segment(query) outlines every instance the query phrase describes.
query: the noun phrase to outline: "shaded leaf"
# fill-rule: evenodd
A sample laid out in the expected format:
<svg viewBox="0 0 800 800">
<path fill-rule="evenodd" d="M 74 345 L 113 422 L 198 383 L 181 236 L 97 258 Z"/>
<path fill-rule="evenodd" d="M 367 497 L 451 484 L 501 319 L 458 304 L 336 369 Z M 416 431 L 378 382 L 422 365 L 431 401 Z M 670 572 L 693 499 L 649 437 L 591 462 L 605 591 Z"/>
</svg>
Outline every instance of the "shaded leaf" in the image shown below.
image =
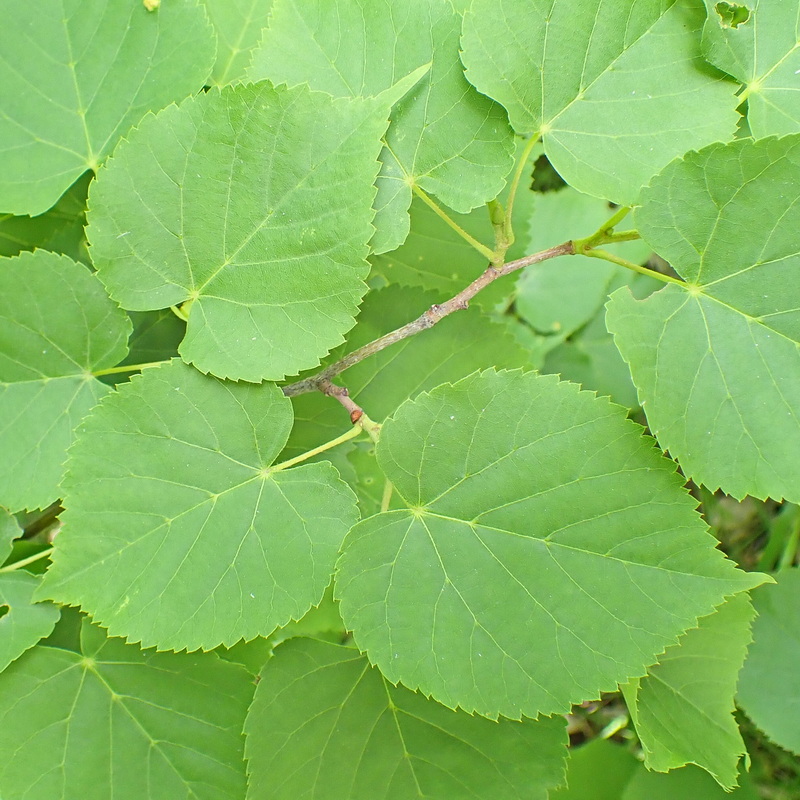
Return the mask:
<svg viewBox="0 0 800 800">
<path fill-rule="evenodd" d="M 381 137 L 386 125 L 386 111 L 377 101 L 337 100 L 304 88 L 289 90 L 264 83 L 215 89 L 144 120 L 117 151 L 91 187 L 88 235 L 98 273 L 114 298 L 131 310 L 151 310 L 191 301 L 186 335 L 179 350 L 184 360 L 220 377 L 253 381 L 277 379 L 318 365 L 319 359 L 340 342 L 352 324 L 365 287 L 367 243 L 371 235 L 373 188 Z"/>
<path fill-rule="evenodd" d="M 800 49 L 797 44 L 800 37 L 800 21 L 797 5 L 791 1 L 753 0 L 737 3 L 721 3 L 716 0 L 705 0 L 709 15 L 703 30 L 703 51 L 709 61 L 744 84 L 747 103 L 747 119 L 753 136 L 759 138 L 775 134 L 795 133 L 800 131 Z"/>
<path fill-rule="evenodd" d="M 71 451 L 65 498 L 64 527 L 57 539 L 53 564 L 45 578 L 41 595 L 66 604 L 79 605 L 113 633 L 163 649 L 209 649 L 262 635 L 303 615 L 323 598 L 342 539 L 357 518 L 354 496 L 327 462 L 282 469 L 269 466 L 284 445 L 292 424 L 291 405 L 276 386 L 226 383 L 201 374 L 177 360 L 143 372 L 109 396 L 83 426 Z"/>
<path fill-rule="evenodd" d="M 106 639 L 101 630 L 83 623 L 82 653 L 37 646 L 0 675 L 0 746 L 8 756 L 0 765 L 0 791 L 6 797 L 25 797 L 31 800 L 177 800 L 240 800 L 246 788 L 240 733 L 253 688 L 248 672 L 237 666 L 222 661 L 212 654 L 190 655 L 143 652 L 119 639 Z"/>
<path fill-rule="evenodd" d="M 333 5 L 326 0 L 275 0 L 270 24 L 249 68 L 249 77 L 296 85 L 303 82 L 338 97 L 377 96 L 419 67 L 430 64 L 430 70 L 393 109 L 382 160 L 376 220 L 377 234 L 371 245 L 376 253 L 392 250 L 402 243 L 408 231 L 407 211 L 412 197 L 412 184 L 436 196 L 455 211 L 465 213 L 497 197 L 512 166 L 513 137 L 502 108 L 474 90 L 465 80 L 459 59 L 460 14 L 445 0 L 389 0 L 383 4 L 364 0 L 341 0 Z"/>
<path fill-rule="evenodd" d="M 642 767 L 635 773 L 619 800 L 759 800 L 760 795 L 745 772 L 738 776 L 742 787 L 731 792 L 726 792 L 706 773 L 698 767 L 689 766 L 665 774 L 653 773 Z"/>
<path fill-rule="evenodd" d="M 311 639 L 294 639 L 281 645 L 263 671 L 245 727 L 250 778 L 249 800 L 313 797 L 323 800 L 370 800 L 376 797 L 401 800 L 414 796 L 442 800 L 512 800 L 545 800 L 548 789 L 562 781 L 566 739 L 563 719 L 498 723 L 450 710 L 402 687 L 394 687 L 354 649 Z"/>
<path fill-rule="evenodd" d="M 627 748 L 600 738 L 594 738 L 586 744 L 575 748 L 570 748 L 570 756 L 567 763 L 566 785 L 551 793 L 552 800 L 620 800 L 621 794 L 635 772 L 641 769 L 639 761 Z"/>
<path fill-rule="evenodd" d="M 108 389 L 91 375 L 94 371 L 115 366 L 127 353 L 126 340 L 130 331 L 130 320 L 110 301 L 98 279 L 83 266 L 66 257 L 41 250 L 0 261 L 0 448 L 0 502 L 13 510 L 43 508 L 58 497 L 66 451 L 73 439 L 74 428 Z"/>
<path fill-rule="evenodd" d="M 644 752 L 647 768 L 664 773 L 692 762 L 705 769 L 728 792 L 737 785 L 739 759 L 747 752 L 733 716 L 737 678 L 751 640 L 750 626 L 755 615 L 748 594 L 741 594 L 730 599 L 710 615 L 699 620 L 698 627 L 687 631 L 676 644 L 668 648 L 644 678 L 634 680 L 623 689 Z"/>
<path fill-rule="evenodd" d="M 738 702 L 752 720 L 773 741 L 800 756 L 800 677 L 796 667 L 800 660 L 800 568 L 784 569 L 776 575 L 777 585 L 763 588 L 753 594 L 754 605 L 758 615 L 753 625 L 753 641 L 739 679 Z"/>
<path fill-rule="evenodd" d="M 9 0 L 1 0 L 0 7 L 0 122 L 0 209 L 16 214 L 40 214 L 51 208 L 74 181 L 88 169 L 96 170 L 125 132 L 147 112 L 158 110 L 201 89 L 213 62 L 215 50 L 213 31 L 198 0 L 174 0 L 163 5 L 156 14 L 149 14 L 140 2 L 108 2 L 104 0 L 40 0 L 34 15 L 28 5 Z"/>
<path fill-rule="evenodd" d="M 541 134 L 549 160 L 567 182 L 580 191 L 627 205 L 635 202 L 643 185 L 667 163 L 688 150 L 733 137 L 736 125 L 736 84 L 710 69 L 700 54 L 700 33 L 705 17 L 701 0 L 643 0 L 634 4 L 584 0 L 475 0 L 464 17 L 463 56 L 467 78 L 481 91 L 504 105 L 516 132 Z"/>
<path fill-rule="evenodd" d="M 662 447 L 678 460 L 686 476 L 714 491 L 717 487 L 739 499 L 745 495 L 800 500 L 800 409 L 795 399 L 800 397 L 800 304 L 794 276 L 798 263 L 797 231 L 800 227 L 800 135 L 780 139 L 744 140 L 712 146 L 674 162 L 658 176 L 644 194 L 636 220 L 638 231 L 685 279 L 686 285 L 671 284 L 640 302 L 623 289 L 615 293 L 608 305 L 607 324 L 631 370 L 650 427 Z M 763 220 L 763 225 L 753 226 L 752 219 Z"/>
<path fill-rule="evenodd" d="M 377 449 L 379 465 L 410 508 L 365 519 L 350 532 L 338 564 L 335 588 L 344 621 L 358 645 L 389 679 L 423 691 L 446 705 L 493 716 L 517 717 L 568 711 L 571 703 L 588 699 L 643 671 L 664 648 L 729 595 L 762 583 L 764 575 L 740 572 L 717 551 L 671 463 L 661 456 L 620 408 L 549 376 L 517 372 L 482 372 L 404 403 L 384 426 Z"/>
</svg>

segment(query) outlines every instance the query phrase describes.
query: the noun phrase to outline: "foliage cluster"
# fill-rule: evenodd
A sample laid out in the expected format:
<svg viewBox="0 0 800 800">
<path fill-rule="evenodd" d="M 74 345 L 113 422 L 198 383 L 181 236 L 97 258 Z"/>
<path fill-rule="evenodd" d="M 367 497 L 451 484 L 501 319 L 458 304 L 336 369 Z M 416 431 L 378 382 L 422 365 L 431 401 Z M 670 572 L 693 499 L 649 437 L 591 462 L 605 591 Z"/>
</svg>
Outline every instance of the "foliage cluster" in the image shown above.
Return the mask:
<svg viewBox="0 0 800 800">
<path fill-rule="evenodd" d="M 796 3 L 761 0 L 335 0 L 41 0 L 35 6 L 0 0 L 0 514 L 0 796 L 32 800 L 466 798 L 676 798 L 755 797 L 734 703 L 777 745 L 800 753 L 800 577 L 795 565 L 800 519 L 800 291 L 791 271 L 800 267 L 800 39 Z M 719 495 L 768 501 L 776 512 L 759 563 L 738 563 L 724 554 L 696 506 Z M 581 708 L 619 691 L 626 707 L 586 748 L 566 748 Z M 625 729 L 635 748 L 611 743 Z"/>
</svg>

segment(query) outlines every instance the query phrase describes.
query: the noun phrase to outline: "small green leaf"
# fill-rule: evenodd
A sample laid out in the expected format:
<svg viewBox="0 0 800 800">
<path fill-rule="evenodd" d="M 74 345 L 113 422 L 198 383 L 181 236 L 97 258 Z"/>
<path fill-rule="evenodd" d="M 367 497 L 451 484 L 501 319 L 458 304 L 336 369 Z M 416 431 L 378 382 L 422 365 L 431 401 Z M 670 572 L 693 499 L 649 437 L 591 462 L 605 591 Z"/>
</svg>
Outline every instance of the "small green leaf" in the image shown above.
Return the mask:
<svg viewBox="0 0 800 800">
<path fill-rule="evenodd" d="M 29 5 L 10 0 L 0 1 L 0 154 L 0 209 L 17 214 L 39 215 L 51 208 L 74 181 L 88 169 L 96 170 L 127 130 L 147 112 L 159 110 L 201 89 L 214 61 L 214 32 L 197 0 L 171 0 L 155 14 L 149 14 L 141 3 L 100 0 L 39 0 L 34 14 Z"/>
<path fill-rule="evenodd" d="M 392 686 L 356 649 L 309 639 L 294 639 L 281 645 L 263 670 L 245 727 L 250 778 L 248 800 L 289 800 L 312 796 L 318 800 L 366 799 L 405 800 L 412 797 L 446 800 L 465 797 L 479 800 L 546 800 L 549 790 L 563 780 L 566 737 L 563 719 L 555 718 L 524 722 L 502 721 L 498 723 L 450 710 L 402 687 Z"/>
<path fill-rule="evenodd" d="M 703 30 L 703 51 L 709 61 L 744 84 L 747 103 L 747 121 L 754 137 L 759 138 L 774 135 L 800 132 L 800 98 L 799 93 L 800 55 L 797 7 L 794 3 L 771 0 L 749 0 L 739 3 L 718 2 L 714 0 L 705 0 L 709 15 Z"/>
<path fill-rule="evenodd" d="M 643 671 L 664 648 L 729 595 L 761 584 L 764 575 L 740 572 L 717 551 L 674 468 L 618 407 L 549 376 L 517 372 L 484 372 L 438 388 L 404 404 L 384 426 L 377 450 L 379 465 L 410 508 L 365 519 L 350 532 L 338 565 L 335 588 L 344 621 L 358 645 L 389 680 L 420 690 L 448 706 L 495 717 L 559 713 Z"/>
<path fill-rule="evenodd" d="M 0 565 L 1 567 L 11 554 L 13 549 L 13 541 L 21 536 L 23 532 L 14 516 L 9 513 L 6 509 L 0 507 Z"/>
<path fill-rule="evenodd" d="M 242 80 L 251 57 L 251 52 L 256 46 L 268 21 L 273 0 L 202 0 L 217 35 L 217 56 L 211 76 L 211 82 L 220 86 Z"/>
<path fill-rule="evenodd" d="M 393 0 L 388 3 L 373 3 L 368 0 L 339 0 L 334 5 L 326 0 L 275 0 L 270 24 L 249 68 L 249 77 L 296 85 L 303 82 L 338 97 L 378 96 L 419 67 L 430 64 L 430 70 L 393 109 L 379 181 L 377 232 L 371 246 L 378 253 L 392 250 L 402 243 L 408 231 L 407 213 L 413 184 L 436 196 L 457 212 L 465 213 L 497 197 L 512 166 L 513 137 L 502 108 L 474 90 L 465 79 L 459 61 L 460 14 L 445 0 Z"/>
<path fill-rule="evenodd" d="M 690 149 L 733 137 L 737 121 L 735 84 L 709 68 L 700 55 L 700 31 L 705 19 L 701 0 L 644 0 L 634 3 L 608 3 L 597 0 L 474 0 L 464 19 L 463 56 L 467 77 L 479 90 L 503 104 L 517 133 L 541 134 L 549 160 L 569 184 L 582 192 L 627 205 L 635 202 L 643 185 L 668 162 Z"/>
<path fill-rule="evenodd" d="M 728 792 L 737 785 L 739 759 L 747 752 L 733 716 L 737 678 L 751 640 L 750 626 L 755 615 L 749 596 L 743 593 L 730 599 L 711 614 L 698 621 L 698 627 L 687 631 L 676 644 L 668 648 L 644 678 L 633 680 L 623 691 L 645 754 L 645 763 L 649 769 L 664 772 L 693 763 L 705 769 Z"/>
<path fill-rule="evenodd" d="M 240 733 L 252 692 L 251 676 L 241 667 L 221 661 L 214 654 L 193 655 L 144 652 L 118 639 L 106 639 L 101 630 L 84 622 L 81 653 L 41 646 L 33 649 L 0 674 L 0 748 L 7 755 L 0 764 L 0 792 L 4 797 L 34 800 L 170 800 L 241 800 L 246 784 Z"/>
<path fill-rule="evenodd" d="M 113 633 L 163 649 L 207 649 L 264 634 L 299 617 L 320 601 L 330 580 L 339 546 L 358 516 L 354 496 L 331 465 L 323 462 L 282 470 L 269 467 L 284 445 L 292 424 L 291 404 L 276 386 L 227 383 L 201 374 L 177 360 L 142 373 L 107 397 L 82 427 L 70 454 L 65 499 L 64 527 L 57 539 L 53 564 L 45 578 L 41 594 L 65 604 L 79 605 Z"/>
<path fill-rule="evenodd" d="M 353 324 L 358 304 L 365 291 L 367 243 L 372 233 L 372 204 L 381 138 L 387 123 L 385 110 L 377 101 L 337 100 L 304 87 L 290 90 L 265 83 L 216 89 L 145 119 L 119 148 L 93 184 L 90 194 L 88 235 L 99 276 L 123 308 L 151 311 L 190 300 L 189 321 L 180 352 L 185 361 L 220 377 L 253 381 L 280 379 L 316 365 Z"/>
<path fill-rule="evenodd" d="M 753 594 L 754 605 L 758 615 L 753 625 L 753 641 L 739 679 L 738 702 L 748 715 L 774 742 L 800 756 L 800 675 L 797 669 L 800 657 L 800 569 L 791 567 L 776 574 L 777 585 L 760 589 Z"/>
<path fill-rule="evenodd" d="M 570 755 L 567 765 L 566 786 L 558 789 L 550 794 L 551 800 L 619 800 L 625 787 L 633 775 L 640 767 L 640 763 L 627 748 L 604 739 L 594 738 L 584 745 L 570 749 Z"/>
<path fill-rule="evenodd" d="M 110 301 L 98 279 L 83 266 L 66 257 L 40 250 L 0 261 L 0 453 L 0 502 L 11 510 L 43 508 L 58 497 L 66 451 L 72 441 L 75 427 L 108 389 L 91 375 L 93 371 L 116 365 L 127 353 L 126 341 L 131 328 L 127 316 Z"/>
<path fill-rule="evenodd" d="M 607 324 L 632 373 L 650 427 L 662 447 L 678 460 L 685 475 L 713 490 L 719 487 L 732 496 L 800 500 L 800 408 L 796 400 L 800 395 L 800 296 L 794 276 L 798 266 L 797 233 L 800 225 L 800 135 L 754 141 L 748 140 L 710 146 L 670 164 L 645 191 L 635 224 L 642 235 L 686 280 L 686 285 L 671 284 L 640 302 L 624 289 L 616 291 L 608 305 Z"/>
</svg>

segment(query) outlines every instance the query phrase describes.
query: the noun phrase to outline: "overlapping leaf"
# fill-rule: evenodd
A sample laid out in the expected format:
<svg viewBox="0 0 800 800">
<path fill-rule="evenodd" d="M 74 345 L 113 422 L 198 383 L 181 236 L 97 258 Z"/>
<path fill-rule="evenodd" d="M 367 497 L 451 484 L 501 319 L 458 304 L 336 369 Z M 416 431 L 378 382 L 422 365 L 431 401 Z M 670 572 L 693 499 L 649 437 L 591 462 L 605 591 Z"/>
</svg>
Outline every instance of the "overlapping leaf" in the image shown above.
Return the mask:
<svg viewBox="0 0 800 800">
<path fill-rule="evenodd" d="M 134 310 L 158 309 L 190 300 L 188 328 L 179 352 L 186 361 L 220 377 L 249 380 L 277 379 L 315 366 L 353 324 L 358 303 L 365 292 L 367 242 L 372 234 L 373 183 L 387 111 L 377 101 L 337 100 L 302 87 L 290 90 L 263 84 L 216 89 L 145 120 L 115 154 L 91 188 L 88 235 L 101 280 L 122 306 Z"/>
<path fill-rule="evenodd" d="M 714 0 L 705 0 L 708 16 L 703 32 L 703 52 L 710 62 L 746 85 L 747 117 L 750 129 L 755 137 L 799 132 L 800 127 L 800 8 L 790 0 L 749 0 L 739 3 L 721 3 Z"/>
<path fill-rule="evenodd" d="M 692 148 L 732 137 L 737 123 L 735 85 L 710 68 L 700 55 L 700 33 L 705 17 L 701 0 L 644 0 L 635 4 L 582 0 L 475 0 L 464 17 L 463 58 L 468 79 L 481 91 L 503 104 L 517 133 L 540 133 L 552 164 L 570 185 L 584 192 L 624 204 L 634 203 L 642 186 L 670 160 Z"/>
<path fill-rule="evenodd" d="M 25 571 L 4 572 L 0 571 L 0 672 L 23 653 L 42 638 L 50 633 L 59 617 L 59 611 L 49 603 L 32 604 L 32 596 L 39 580 Z M 11 552 L 13 539 L 21 536 L 22 532 L 15 520 L 5 509 L 0 508 L 0 567 Z"/>
<path fill-rule="evenodd" d="M 633 775 L 641 768 L 640 763 L 629 749 L 599 737 L 590 740 L 587 744 L 570 749 L 570 756 L 567 764 L 566 785 L 551 793 L 551 800 L 620 800 L 623 791 Z"/>
<path fill-rule="evenodd" d="M 476 800 L 544 800 L 563 777 L 566 738 L 563 720 L 556 718 L 536 722 L 492 721 L 453 711 L 404 688 L 391 685 L 356 649 L 309 639 L 294 639 L 280 646 L 262 672 L 246 726 L 250 780 L 248 800 L 277 800 L 311 796 L 320 800 L 370 800 L 376 797 L 397 800 L 419 797 L 441 800 L 470 797 Z"/>
<path fill-rule="evenodd" d="M 800 499 L 800 351 L 800 299 L 794 274 L 800 262 L 797 232 L 800 228 L 800 135 L 711 146 L 670 164 L 643 194 L 643 205 L 636 217 L 637 228 L 658 253 L 668 260 L 687 282 L 685 286 L 671 284 L 643 301 L 635 301 L 625 289 L 615 292 L 608 306 L 607 323 L 630 368 L 651 428 L 663 448 L 679 461 L 685 475 L 713 490 L 720 486 L 729 495 Z"/>
<path fill-rule="evenodd" d="M 681 769 L 665 774 L 650 772 L 642 766 L 634 773 L 619 800 L 758 800 L 761 796 L 752 780 L 743 772 L 739 778 L 741 786 L 732 792 L 727 792 L 714 782 L 713 778 L 699 768 L 690 765 Z"/>
<path fill-rule="evenodd" d="M 141 2 L 109 2 L 105 0 L 40 0 L 34 13 L 29 5 L 3 0 L 0 4 L 0 143 L 0 210 L 17 214 L 40 214 L 48 210 L 77 178 L 88 169 L 95 170 L 116 145 L 121 136 L 147 112 L 158 110 L 201 89 L 212 65 L 215 52 L 214 33 L 198 0 L 175 0 L 161 4 L 157 12 L 149 13 Z"/>
<path fill-rule="evenodd" d="M 777 576 L 777 586 L 764 588 L 754 593 L 754 605 L 758 615 L 753 626 L 753 641 L 740 676 L 738 702 L 756 724 L 775 742 L 796 754 L 800 754 L 800 677 L 796 668 L 800 658 L 800 568 L 782 570 Z"/>
<path fill-rule="evenodd" d="M 267 23 L 273 0 L 202 0 L 217 34 L 217 55 L 210 81 L 218 85 L 233 83 L 243 79 L 251 57 L 251 52 L 256 46 Z"/>
<path fill-rule="evenodd" d="M 347 386 L 350 396 L 360 404 L 372 419 L 379 421 L 392 414 L 403 401 L 442 383 L 455 381 L 477 370 L 493 366 L 511 368 L 528 366 L 527 354 L 508 334 L 502 325 L 494 323 L 477 309 L 467 309 L 445 319 L 422 335 L 413 336 L 401 341 L 346 370 L 339 380 Z M 391 286 L 369 294 L 364 303 L 355 330 L 337 356 L 343 355 L 401 326 L 423 312 L 435 302 L 436 296 L 414 289 Z M 288 443 L 292 455 L 312 448 L 341 434 L 347 420 L 340 406 L 318 393 L 310 393 L 293 399 L 297 424 Z"/>
<path fill-rule="evenodd" d="M 755 615 L 748 594 L 741 594 L 728 600 L 712 614 L 700 620 L 697 628 L 687 631 L 676 644 L 666 650 L 644 678 L 635 680 L 622 689 L 643 747 L 647 768 L 664 772 L 693 763 L 705 768 L 727 792 L 736 787 L 739 760 L 746 750 L 733 715 L 737 678 L 751 640 L 750 625 Z"/>
<path fill-rule="evenodd" d="M 68 258 L 41 250 L 0 261 L 0 453 L 0 502 L 12 510 L 43 508 L 58 497 L 64 459 L 76 426 L 108 388 L 92 377 L 92 372 L 114 366 L 126 355 L 130 324 L 126 316 L 109 299 L 99 281 L 85 267 Z"/>
<path fill-rule="evenodd" d="M 147 370 L 106 399 L 84 425 L 70 455 L 63 529 L 58 538 L 55 558 L 42 587 L 44 595 L 70 605 L 79 605 L 113 633 L 165 649 L 207 649 L 270 633 L 274 628 L 301 617 L 324 596 L 342 539 L 357 518 L 354 496 L 328 462 L 283 469 L 269 466 L 285 444 L 292 422 L 291 404 L 274 385 L 229 384 L 201 374 L 178 361 Z"/>
<path fill-rule="evenodd" d="M 377 4 L 368 0 L 341 0 L 334 5 L 326 0 L 275 0 L 269 27 L 247 73 L 253 79 L 269 79 L 294 85 L 305 82 L 338 97 L 377 96 L 423 65 L 431 64 L 429 71 L 394 108 L 382 158 L 383 167 L 379 181 L 377 232 L 372 244 L 376 253 L 395 249 L 406 238 L 409 226 L 407 211 L 412 198 L 411 185 L 417 185 L 459 212 L 467 212 L 497 196 L 512 165 L 513 137 L 502 108 L 474 90 L 465 79 L 459 60 L 460 15 L 447 0 L 389 0 Z"/>
<path fill-rule="evenodd" d="M 547 375 L 485 372 L 406 402 L 384 426 L 378 446 L 378 463 L 410 508 L 376 515 L 358 524 L 348 536 L 337 569 L 336 589 L 345 623 L 359 645 L 388 679 L 425 692 L 446 705 L 493 716 L 517 717 L 568 711 L 571 702 L 586 700 L 643 671 L 667 645 L 729 595 L 759 584 L 764 576 L 737 571 L 715 548 L 673 468 L 618 407 Z"/>
<path fill-rule="evenodd" d="M 41 646 L 27 653 L 0 676 L 0 745 L 5 755 L 0 766 L 0 791 L 3 796 L 39 800 L 175 800 L 180 797 L 201 800 L 241 800 L 246 789 L 241 731 L 252 690 L 251 676 L 242 668 L 220 660 L 212 654 L 193 655 L 144 652 L 118 639 L 106 639 L 101 630 L 84 622 L 81 653 Z"/>
</svg>

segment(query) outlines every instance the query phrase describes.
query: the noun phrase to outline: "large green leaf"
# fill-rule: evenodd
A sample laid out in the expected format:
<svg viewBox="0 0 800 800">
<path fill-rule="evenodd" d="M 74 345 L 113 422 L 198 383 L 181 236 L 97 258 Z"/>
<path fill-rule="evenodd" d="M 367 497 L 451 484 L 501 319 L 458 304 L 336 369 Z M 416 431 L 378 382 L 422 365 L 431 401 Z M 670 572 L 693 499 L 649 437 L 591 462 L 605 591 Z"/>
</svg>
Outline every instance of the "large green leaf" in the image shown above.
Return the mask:
<svg viewBox="0 0 800 800">
<path fill-rule="evenodd" d="M 491 721 L 448 709 L 405 688 L 392 686 L 356 649 L 309 639 L 294 639 L 280 646 L 263 670 L 245 726 L 250 778 L 248 800 L 277 800 L 313 797 L 317 800 L 406 800 L 412 797 L 446 800 L 545 800 L 550 789 L 563 780 L 566 737 L 563 718 L 544 719 L 537 722 Z"/>
<path fill-rule="evenodd" d="M 37 578 L 23 571 L 16 571 L 4 573 L 0 569 L 0 672 L 23 653 L 51 632 L 59 617 L 59 611 L 49 603 L 32 604 L 32 595 L 39 582 Z M 0 507 L 0 567 L 11 553 L 13 540 L 23 534 L 13 516 Z"/>
<path fill-rule="evenodd" d="M 709 61 L 746 85 L 747 117 L 750 129 L 755 137 L 800 132 L 800 46 L 800 10 L 794 0 L 749 0 L 739 3 L 718 2 L 714 0 L 705 0 L 709 15 L 703 30 L 703 51 Z"/>
<path fill-rule="evenodd" d="M 712 142 L 732 138 L 737 123 L 735 85 L 710 68 L 700 55 L 700 33 L 705 17 L 702 0 L 644 0 L 634 3 L 597 0 L 474 0 L 464 19 L 463 54 L 467 77 L 478 89 L 503 104 L 517 133 L 540 133 L 549 159 L 569 184 L 584 192 L 625 204 L 634 203 L 643 185 L 674 157 Z"/>
<path fill-rule="evenodd" d="M 634 680 L 624 688 L 625 697 L 645 753 L 645 764 L 652 770 L 664 772 L 693 763 L 706 769 L 728 792 L 737 785 L 739 760 L 746 750 L 733 715 L 737 678 L 751 640 L 750 625 L 755 615 L 749 596 L 744 593 L 730 599 L 710 615 L 699 620 L 698 627 L 687 631 L 676 644 L 666 650 L 644 678 Z"/>
<path fill-rule="evenodd" d="M 737 571 L 715 547 L 671 463 L 664 458 L 619 407 L 550 376 L 512 372 L 484 372 L 437 389 L 402 405 L 383 429 L 378 446 L 378 463 L 410 508 L 378 514 L 358 524 L 346 539 L 335 586 L 344 621 L 358 645 L 389 679 L 419 689 L 448 706 L 493 716 L 517 717 L 568 711 L 569 707 L 644 671 L 664 648 L 729 595 L 762 583 L 762 575 Z"/>
<path fill-rule="evenodd" d="M 12 510 L 43 508 L 58 497 L 66 451 L 72 441 L 74 428 L 108 388 L 91 376 L 93 371 L 114 366 L 126 355 L 130 321 L 109 299 L 99 281 L 83 266 L 66 257 L 41 250 L 0 261 L 0 453 L 0 502 Z"/>
<path fill-rule="evenodd" d="M 737 700 L 748 715 L 771 739 L 783 747 L 800 755 L 800 675 L 796 667 L 800 661 L 800 568 L 785 569 L 777 574 L 777 586 L 760 589 L 753 594 L 754 605 L 758 615 L 753 626 L 753 641 L 740 676 Z"/>
<path fill-rule="evenodd" d="M 92 173 L 88 172 L 77 180 L 49 211 L 35 217 L 0 214 L 0 256 L 13 256 L 23 251 L 39 248 L 67 255 L 77 261 L 89 263 L 84 232 L 86 199 Z"/>
<path fill-rule="evenodd" d="M 251 52 L 256 46 L 267 23 L 273 0 L 202 0 L 217 34 L 217 56 L 211 76 L 211 81 L 219 86 L 242 80 L 251 57 Z"/>
<path fill-rule="evenodd" d="M 171 0 L 151 14 L 137 0 L 38 0 L 36 6 L 11 0 L 1 0 L 0 5 L 0 177 L 0 209 L 17 214 L 40 214 L 48 210 L 77 178 L 88 169 L 96 170 L 127 130 L 147 112 L 158 110 L 201 89 L 212 65 L 215 52 L 214 33 L 198 0 Z"/>
<path fill-rule="evenodd" d="M 215 89 L 146 119 L 117 151 L 91 187 L 88 234 L 99 275 L 120 305 L 133 310 L 159 309 L 191 299 L 187 332 L 180 349 L 183 360 L 221 377 L 254 381 L 280 378 L 315 366 L 353 324 L 358 304 L 365 291 L 367 243 L 372 233 L 374 182 L 387 109 L 375 101 L 337 99 L 303 88 L 289 90 L 262 84 Z"/>
<path fill-rule="evenodd" d="M 241 731 L 252 690 L 251 676 L 241 667 L 222 661 L 212 654 L 194 655 L 145 652 L 118 639 L 106 639 L 101 630 L 84 622 L 81 653 L 47 647 L 35 647 L 0 676 L 0 745 L 4 754 L 0 768 L 0 791 L 3 797 L 38 800 L 240 800 L 245 794 L 245 777 Z"/>
<path fill-rule="evenodd" d="M 351 397 L 358 402 L 372 419 L 380 421 L 390 415 L 405 400 L 442 383 L 455 381 L 478 369 L 490 367 L 511 368 L 528 366 L 527 354 L 512 338 L 503 326 L 492 321 L 477 309 L 469 308 L 442 320 L 434 328 L 401 341 L 346 370 L 337 380 L 347 387 Z M 344 355 L 399 327 L 427 309 L 436 301 L 436 296 L 416 289 L 391 286 L 369 294 L 364 303 L 356 326 L 344 347 L 334 355 Z M 299 396 L 293 400 L 297 423 L 289 441 L 292 455 L 312 448 L 339 435 L 349 423 L 339 404 L 316 392 Z"/>
<path fill-rule="evenodd" d="M 794 274 L 799 265 L 797 233 L 800 227 L 800 135 L 780 139 L 746 140 L 711 146 L 672 163 L 653 182 L 644 194 L 635 222 L 642 235 L 685 279 L 686 285 L 671 284 L 642 301 L 636 301 L 624 288 L 614 294 L 608 306 L 607 325 L 630 368 L 651 428 L 662 447 L 678 460 L 686 476 L 713 489 L 720 487 L 729 495 L 800 499 L 800 352 L 800 296 Z"/>
<path fill-rule="evenodd" d="M 378 3 L 367 0 L 275 0 L 270 24 L 249 68 L 249 77 L 296 85 L 304 82 L 338 97 L 377 96 L 417 69 L 430 63 L 430 70 L 394 108 L 382 158 L 383 168 L 379 182 L 377 233 L 372 246 L 377 253 L 393 249 L 404 241 L 409 225 L 407 213 L 413 184 L 436 196 L 453 209 L 464 213 L 497 197 L 512 166 L 513 137 L 502 108 L 474 90 L 465 79 L 459 60 L 460 15 L 447 0 L 388 0 Z"/>
<path fill-rule="evenodd" d="M 284 445 L 292 424 L 291 404 L 273 384 L 261 386 L 227 383 L 205 376 L 177 360 L 142 373 L 104 400 L 83 426 L 70 454 L 65 499 L 64 527 L 56 541 L 55 561 L 45 577 L 42 594 L 66 604 L 79 605 L 113 633 L 165 649 L 208 649 L 261 635 L 302 616 L 324 596 L 341 542 L 358 517 L 354 496 L 328 462 L 287 469 L 270 466 Z"/>
</svg>

